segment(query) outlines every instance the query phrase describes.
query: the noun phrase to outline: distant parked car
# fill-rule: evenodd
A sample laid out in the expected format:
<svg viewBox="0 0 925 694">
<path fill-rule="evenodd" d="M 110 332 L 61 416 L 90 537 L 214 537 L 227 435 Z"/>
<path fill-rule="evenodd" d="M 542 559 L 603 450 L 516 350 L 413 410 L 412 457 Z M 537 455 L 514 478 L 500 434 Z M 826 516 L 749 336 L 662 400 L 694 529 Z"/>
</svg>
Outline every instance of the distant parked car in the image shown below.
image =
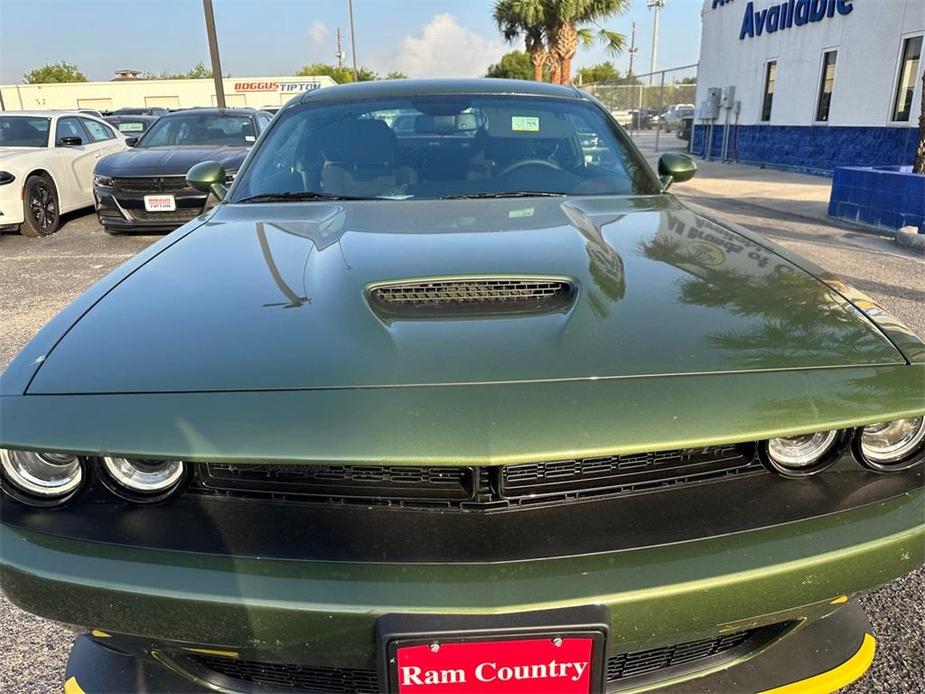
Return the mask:
<svg viewBox="0 0 925 694">
<path fill-rule="evenodd" d="M 92 176 L 93 168 L 101 157 L 127 149 L 125 139 L 108 124 L 91 116 L 75 112 L 39 111 L 20 111 L 0 115 L 0 229 L 18 229 L 25 236 L 36 237 L 50 235 L 59 229 L 61 213 L 93 205 Z"/>
<path fill-rule="evenodd" d="M 138 138 L 146 132 L 159 118 L 159 116 L 133 115 L 125 115 L 121 116 L 109 116 L 103 119 L 115 127 L 128 138 Z"/>
<path fill-rule="evenodd" d="M 624 127 L 630 127 L 633 122 L 633 111 L 622 109 L 611 110 L 611 114 L 620 125 Z"/>
<path fill-rule="evenodd" d="M 280 110 L 281 106 L 277 105 L 269 105 L 261 108 L 260 110 L 274 115 Z"/>
<path fill-rule="evenodd" d="M 214 159 L 222 164 L 231 180 L 259 134 L 270 123 L 271 115 L 252 109 L 229 109 L 201 108 L 169 114 L 160 118 L 138 139 L 131 138 L 127 141 L 134 149 L 101 160 L 95 167 L 93 179 L 97 215 L 106 232 L 112 234 L 133 230 L 170 231 L 203 212 L 209 194 L 189 188 L 185 177 L 188 170 L 197 163 Z"/>
<path fill-rule="evenodd" d="M 167 108 L 161 107 L 141 107 L 135 108 L 127 107 L 115 110 L 110 115 L 114 116 L 131 115 L 164 116 L 171 112 Z"/>
<path fill-rule="evenodd" d="M 99 119 L 103 119 L 103 115 L 100 111 L 93 109 L 78 109 L 78 113 L 89 115 Z"/>
<path fill-rule="evenodd" d="M 694 106 L 691 104 L 677 104 L 665 111 L 662 115 L 661 122 L 663 123 L 666 133 L 679 127 L 682 118 L 687 117 L 692 117 L 694 114 Z"/>
</svg>

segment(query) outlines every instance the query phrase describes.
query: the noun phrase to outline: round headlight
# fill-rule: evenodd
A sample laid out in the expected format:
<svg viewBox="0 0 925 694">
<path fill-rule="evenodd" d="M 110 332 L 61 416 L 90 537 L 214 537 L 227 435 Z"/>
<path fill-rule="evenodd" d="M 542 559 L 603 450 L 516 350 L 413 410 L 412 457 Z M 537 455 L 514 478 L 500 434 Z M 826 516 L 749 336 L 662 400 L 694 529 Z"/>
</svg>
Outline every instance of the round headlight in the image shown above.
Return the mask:
<svg viewBox="0 0 925 694">
<path fill-rule="evenodd" d="M 171 490 L 178 485 L 183 476 L 184 470 L 184 465 L 182 461 L 168 461 L 103 457 L 103 463 L 104 467 L 110 478 L 120 486 L 138 495 L 160 495 Z"/>
<path fill-rule="evenodd" d="M 767 460 L 776 471 L 787 476 L 802 477 L 817 473 L 829 465 L 835 459 L 831 454 L 838 436 L 838 431 L 830 431 L 780 438 L 769 439 L 766 448 Z"/>
<path fill-rule="evenodd" d="M 895 420 L 890 422 L 879 423 L 863 427 L 859 435 L 860 460 L 869 467 L 878 471 L 898 471 L 919 462 L 925 440 L 925 416 Z"/>
<path fill-rule="evenodd" d="M 59 499 L 66 496 L 78 488 L 83 478 L 83 470 L 79 459 L 75 456 L 68 454 L 0 449 L 0 463 L 6 480 L 19 491 L 31 496 L 46 499 Z"/>
</svg>

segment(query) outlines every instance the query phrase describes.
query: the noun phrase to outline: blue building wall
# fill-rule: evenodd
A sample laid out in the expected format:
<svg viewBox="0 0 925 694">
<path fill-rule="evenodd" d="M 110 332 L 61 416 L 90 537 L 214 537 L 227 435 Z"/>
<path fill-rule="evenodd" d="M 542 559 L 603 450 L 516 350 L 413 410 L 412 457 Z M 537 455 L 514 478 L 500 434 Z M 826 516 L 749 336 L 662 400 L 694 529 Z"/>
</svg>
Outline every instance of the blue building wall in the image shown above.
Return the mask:
<svg viewBox="0 0 925 694">
<path fill-rule="evenodd" d="M 881 167 L 873 168 L 847 167 L 837 169 L 834 174 L 829 207 L 829 215 L 847 221 L 894 230 L 909 226 L 919 228 L 921 233 L 925 233 L 925 176 L 911 173 L 911 167 Z"/>
<path fill-rule="evenodd" d="M 752 164 L 821 175 L 830 175 L 838 167 L 889 166 L 908 165 L 912 163 L 918 142 L 918 129 L 910 127 L 783 126 L 762 125 L 731 126 L 727 158 L 745 164 Z M 691 152 L 696 155 L 705 156 L 709 127 L 696 123 L 692 137 Z M 724 126 L 716 125 L 713 129 L 711 152 L 714 159 L 721 159 Z"/>
</svg>

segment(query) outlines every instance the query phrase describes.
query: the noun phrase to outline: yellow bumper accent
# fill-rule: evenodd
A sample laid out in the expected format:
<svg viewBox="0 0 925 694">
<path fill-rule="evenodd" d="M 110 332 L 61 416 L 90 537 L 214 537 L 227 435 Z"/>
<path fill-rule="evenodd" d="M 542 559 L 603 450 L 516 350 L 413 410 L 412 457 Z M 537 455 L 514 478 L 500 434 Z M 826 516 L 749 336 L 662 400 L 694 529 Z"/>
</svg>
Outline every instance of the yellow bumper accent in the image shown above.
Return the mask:
<svg viewBox="0 0 925 694">
<path fill-rule="evenodd" d="M 869 634 L 865 634 L 863 641 L 857 652 L 845 662 L 833 669 L 815 676 L 766 691 L 759 694 L 830 694 L 851 683 L 863 676 L 873 662 L 876 650 L 876 638 Z"/>
<path fill-rule="evenodd" d="M 72 676 L 64 682 L 64 694 L 86 694 L 82 689 L 77 682 L 76 678 Z"/>
<path fill-rule="evenodd" d="M 111 634 L 101 630 L 93 629 L 91 631 L 91 635 L 97 638 L 111 638 Z"/>
<path fill-rule="evenodd" d="M 239 656 L 238 652 L 229 650 L 223 650 L 203 648 L 194 648 L 190 647 L 185 649 L 186 651 L 200 654 L 221 656 L 233 658 L 237 658 Z"/>
</svg>

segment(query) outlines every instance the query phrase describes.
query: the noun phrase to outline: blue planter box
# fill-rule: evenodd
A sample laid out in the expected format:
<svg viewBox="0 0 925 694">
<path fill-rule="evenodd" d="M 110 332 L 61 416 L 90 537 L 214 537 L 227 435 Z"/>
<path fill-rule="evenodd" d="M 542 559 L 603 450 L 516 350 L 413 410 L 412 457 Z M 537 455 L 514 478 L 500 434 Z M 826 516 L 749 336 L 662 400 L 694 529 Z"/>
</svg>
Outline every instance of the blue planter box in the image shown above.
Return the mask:
<svg viewBox="0 0 925 694">
<path fill-rule="evenodd" d="M 847 167 L 837 168 L 834 174 L 828 213 L 832 217 L 869 226 L 893 230 L 909 226 L 916 227 L 925 235 L 925 175 L 912 173 L 911 167 L 884 166 L 880 167 Z"/>
</svg>

